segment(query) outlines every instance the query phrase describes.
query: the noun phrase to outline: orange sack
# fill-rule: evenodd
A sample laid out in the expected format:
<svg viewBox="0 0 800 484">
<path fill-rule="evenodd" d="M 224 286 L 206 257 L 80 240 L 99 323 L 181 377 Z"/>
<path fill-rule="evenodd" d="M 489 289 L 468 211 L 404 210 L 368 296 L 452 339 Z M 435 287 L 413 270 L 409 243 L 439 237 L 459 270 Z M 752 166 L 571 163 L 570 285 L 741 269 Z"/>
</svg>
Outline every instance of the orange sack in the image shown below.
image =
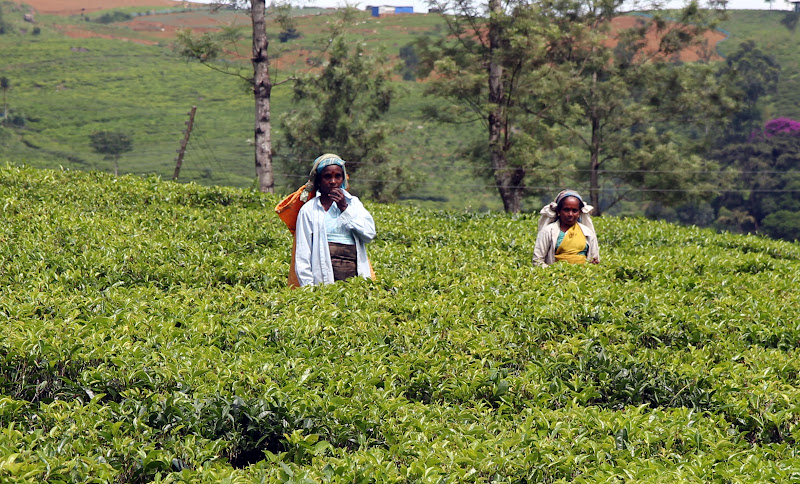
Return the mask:
<svg viewBox="0 0 800 484">
<path fill-rule="evenodd" d="M 304 203 L 300 198 L 300 196 L 306 186 L 304 185 L 297 190 L 285 198 L 275 207 L 275 211 L 288 228 L 292 235 L 293 239 L 290 268 L 288 276 L 288 283 L 289 287 L 300 287 L 295 270 L 295 259 L 296 241 L 295 236 L 296 224 L 299 212 Z"/>
<path fill-rule="evenodd" d="M 304 203 L 300 198 L 300 196 L 306 186 L 304 185 L 297 190 L 285 198 L 275 207 L 275 211 L 287 227 L 293 235 L 296 229 L 296 223 L 299 212 Z"/>
</svg>

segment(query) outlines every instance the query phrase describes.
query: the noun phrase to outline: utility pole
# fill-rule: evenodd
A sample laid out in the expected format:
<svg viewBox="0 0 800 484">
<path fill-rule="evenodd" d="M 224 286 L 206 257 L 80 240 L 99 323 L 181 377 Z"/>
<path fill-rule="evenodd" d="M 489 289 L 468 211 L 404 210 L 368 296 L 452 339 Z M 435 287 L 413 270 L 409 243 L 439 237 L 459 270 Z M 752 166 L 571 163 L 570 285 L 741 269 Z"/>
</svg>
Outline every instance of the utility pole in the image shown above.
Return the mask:
<svg viewBox="0 0 800 484">
<path fill-rule="evenodd" d="M 188 144 L 192 129 L 195 115 L 196 111 L 196 106 L 192 106 L 191 110 L 188 114 L 189 116 L 189 120 L 185 122 L 187 128 L 184 132 L 184 137 L 181 143 L 180 149 L 178 151 L 178 155 L 175 160 L 176 161 L 176 165 L 174 173 L 172 180 L 176 181 L 178 178 L 186 148 Z"/>
</svg>

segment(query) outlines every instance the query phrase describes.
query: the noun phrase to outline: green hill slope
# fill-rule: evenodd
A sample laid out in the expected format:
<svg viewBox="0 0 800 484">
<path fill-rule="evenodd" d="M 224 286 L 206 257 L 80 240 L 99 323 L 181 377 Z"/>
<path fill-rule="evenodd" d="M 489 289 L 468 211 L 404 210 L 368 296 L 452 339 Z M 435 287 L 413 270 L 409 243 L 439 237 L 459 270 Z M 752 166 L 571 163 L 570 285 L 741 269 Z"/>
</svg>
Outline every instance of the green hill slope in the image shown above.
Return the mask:
<svg viewBox="0 0 800 484">
<path fill-rule="evenodd" d="M 599 266 L 530 267 L 537 222 L 533 217 L 429 211 L 398 206 L 366 204 L 377 220 L 379 236 L 368 248 L 379 279 L 291 291 L 285 285 L 291 239 L 272 209 L 278 198 L 249 191 L 165 182 L 151 178 L 11 168 L 0 169 L 0 259 L 0 316 L 4 329 L 0 357 L 0 480 L 18 482 L 483 482 L 792 482 L 800 478 L 799 434 L 800 245 L 711 232 L 636 219 L 598 218 L 602 262 Z"/>
<path fill-rule="evenodd" d="M 197 105 L 197 115 L 180 179 L 206 185 L 251 186 L 254 178 L 252 138 L 253 102 L 241 79 L 182 61 L 172 52 L 170 31 L 187 25 L 200 30 L 233 24 L 247 30 L 246 17 L 229 11 L 189 10 L 138 16 L 127 22 L 100 24 L 81 17 L 36 16 L 37 35 L 22 18 L 24 11 L 9 2 L 0 2 L 9 31 L 0 36 L 0 75 L 9 79 L 12 88 L 6 93 L 12 125 L 0 127 L 0 152 L 13 161 L 35 167 L 112 171 L 113 162 L 91 151 L 88 134 L 100 130 L 124 131 L 133 139 L 133 151 L 121 156 L 121 172 L 171 177 L 190 108 Z M 469 139 L 484 136 L 480 126 L 442 126 L 422 121 L 419 107 L 435 101 L 423 95 L 423 83 L 397 81 L 402 95 L 393 104 L 388 120 L 394 127 L 392 157 L 408 159 L 422 172 L 421 182 L 409 191 L 415 205 L 442 208 L 502 209 L 502 205 L 492 183 L 481 177 L 457 154 Z M 767 118 L 781 116 L 800 118 L 796 101 L 800 73 L 793 34 L 780 23 L 786 12 L 758 11 L 732 11 L 723 26 L 732 36 L 719 46 L 724 55 L 743 41 L 753 39 L 776 56 L 783 67 L 778 95 L 766 106 Z M 442 22 L 436 14 L 374 18 L 363 12 L 350 34 L 352 41 L 392 56 L 419 35 L 442 36 Z M 298 10 L 297 28 L 304 36 L 288 43 L 272 42 L 278 79 L 314 60 L 313 48 L 322 39 L 331 17 L 313 9 Z M 273 91 L 273 120 L 290 108 L 290 87 L 284 84 Z M 293 173 L 277 165 L 277 182 L 284 187 L 295 186 L 305 173 Z M 248 42 L 241 42 L 239 64 L 248 70 Z M 148 13 L 142 8 L 119 10 L 132 14 Z M 269 33 L 276 38 L 280 27 L 270 24 Z M 280 140 L 281 132 L 276 126 L 275 139 Z M 111 11 L 92 14 L 95 19 Z"/>
<path fill-rule="evenodd" d="M 245 33 L 247 17 L 226 12 L 215 14 L 203 10 L 137 17 L 135 26 L 128 23 L 100 24 L 73 17 L 37 16 L 41 34 L 22 33 L 22 11 L 6 15 L 6 19 L 19 17 L 17 28 L 0 37 L 0 75 L 8 78 L 12 86 L 7 95 L 12 125 L 0 128 L 0 151 L 29 166 L 54 169 L 64 168 L 112 171 L 113 162 L 91 151 L 88 134 L 100 130 L 125 131 L 133 140 L 133 151 L 123 155 L 119 165 L 122 173 L 151 174 L 169 178 L 175 169 L 175 159 L 191 106 L 197 106 L 197 115 L 181 172 L 181 180 L 210 185 L 251 186 L 254 178 L 253 129 L 253 101 L 243 80 L 234 75 L 226 75 L 197 64 L 184 62 L 171 50 L 172 39 L 159 31 L 187 25 L 200 29 L 230 25 L 240 26 Z M 499 198 L 456 157 L 456 151 L 475 130 L 442 126 L 421 121 L 420 106 L 432 100 L 422 98 L 423 85 L 411 82 L 398 82 L 399 95 L 388 118 L 394 127 L 392 156 L 406 158 L 429 177 L 415 189 L 422 198 L 435 198 L 440 207 L 455 187 L 446 185 L 454 173 L 468 184 L 480 186 L 472 201 L 473 207 L 500 208 Z M 372 19 L 364 12 L 352 30 L 351 39 L 393 56 L 417 35 L 435 31 L 441 21 L 437 15 L 404 16 L 386 19 Z M 316 56 L 332 16 L 328 15 L 304 15 L 297 20 L 302 37 L 284 45 L 276 41 L 271 46 L 274 74 L 278 81 L 288 74 L 307 69 L 306 60 Z M 272 108 L 275 122 L 290 106 L 291 86 L 284 84 L 273 89 Z M 306 173 L 293 173 L 283 169 L 278 158 L 277 179 L 280 186 L 294 186 Z M 241 41 L 238 61 L 229 60 L 247 76 L 249 65 L 248 41 Z M 270 34 L 276 39 L 280 27 L 270 24 Z M 275 141 L 281 138 L 277 121 L 273 126 Z M 464 207 L 464 202 L 456 199 L 455 206 Z M 441 180 L 442 171 L 449 177 Z"/>
</svg>

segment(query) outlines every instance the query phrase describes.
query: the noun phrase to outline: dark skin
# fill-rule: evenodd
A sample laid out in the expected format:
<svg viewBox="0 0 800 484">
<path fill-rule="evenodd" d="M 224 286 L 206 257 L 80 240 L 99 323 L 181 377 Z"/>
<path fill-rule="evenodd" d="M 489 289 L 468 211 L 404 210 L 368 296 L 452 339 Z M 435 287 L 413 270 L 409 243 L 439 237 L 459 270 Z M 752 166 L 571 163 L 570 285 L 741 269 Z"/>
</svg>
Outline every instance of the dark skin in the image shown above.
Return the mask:
<svg viewBox="0 0 800 484">
<path fill-rule="evenodd" d="M 562 201 L 560 209 L 558 209 L 556 213 L 558 217 L 561 231 L 565 232 L 571 228 L 579 219 L 581 212 L 581 202 L 575 197 L 568 197 L 563 200 Z"/>
<path fill-rule="evenodd" d="M 344 193 L 341 187 L 344 181 L 344 171 L 339 165 L 329 165 L 322 170 L 317 176 L 316 181 L 316 187 L 320 194 L 320 201 L 325 211 L 329 210 L 332 204 L 336 203 L 340 211 L 344 212 L 348 206 Z"/>
<path fill-rule="evenodd" d="M 566 197 L 561 204 L 561 208 L 557 209 L 556 214 L 557 214 L 561 231 L 565 232 L 575 225 L 580 217 L 582 205 L 579 199 L 575 197 Z M 591 263 L 596 264 L 600 262 L 596 258 L 589 261 Z"/>
</svg>

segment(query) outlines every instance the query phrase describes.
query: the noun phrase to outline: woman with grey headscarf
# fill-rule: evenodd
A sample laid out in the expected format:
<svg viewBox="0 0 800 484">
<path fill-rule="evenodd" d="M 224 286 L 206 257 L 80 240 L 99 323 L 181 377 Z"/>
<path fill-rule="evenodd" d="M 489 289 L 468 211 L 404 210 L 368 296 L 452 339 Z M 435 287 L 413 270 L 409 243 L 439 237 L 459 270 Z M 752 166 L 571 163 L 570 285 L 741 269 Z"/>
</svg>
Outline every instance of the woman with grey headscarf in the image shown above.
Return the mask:
<svg viewBox="0 0 800 484">
<path fill-rule="evenodd" d="M 306 188 L 300 198 L 316 195 L 302 206 L 298 215 L 296 229 L 295 269 L 300 286 L 322 283 L 331 283 L 357 276 L 370 278 L 372 273 L 365 246 L 377 235 L 373 218 L 358 199 L 347 191 L 349 185 L 345 167 L 345 161 L 335 154 L 324 154 L 314 161 Z"/>
<path fill-rule="evenodd" d="M 539 230 L 534 249 L 533 263 L 537 266 L 547 266 L 559 261 L 563 261 L 574 264 L 599 263 L 599 252 L 597 238 L 591 218 L 592 206 L 585 204 L 579 194 L 572 190 L 564 190 L 557 195 L 554 201 L 542 208 L 539 223 Z"/>
</svg>

